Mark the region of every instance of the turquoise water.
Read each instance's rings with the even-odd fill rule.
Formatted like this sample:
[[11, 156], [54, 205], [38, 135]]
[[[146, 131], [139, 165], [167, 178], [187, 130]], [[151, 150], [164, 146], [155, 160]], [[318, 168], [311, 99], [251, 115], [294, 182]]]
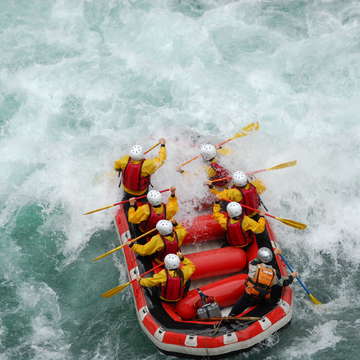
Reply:
[[[360, 125], [360, 3], [356, 1], [244, 0], [141, 1], [1, 0], [0, 5], [0, 322], [0, 359], [165, 359], [139, 330], [129, 291], [105, 301], [98, 295], [127, 279], [121, 255], [92, 264], [92, 258], [117, 245], [111, 210], [84, 217], [82, 212], [116, 202], [120, 197], [116, 179], [111, 172], [113, 161], [126, 152], [129, 145], [138, 142], [150, 147], [162, 135], [167, 139], [169, 156], [166, 165], [154, 176], [154, 186], [176, 185], [181, 200], [204, 195], [203, 176], [198, 162], [187, 167], [192, 172], [183, 178], [175, 172], [175, 165], [194, 156], [196, 146], [204, 141], [218, 142], [231, 136], [251, 121], [260, 120], [261, 131], [231, 143], [232, 153], [221, 160], [231, 169], [256, 170], [297, 158], [298, 167], [258, 176], [269, 186], [262, 199], [274, 215], [307, 223], [310, 228], [303, 233], [274, 222], [284, 252], [312, 292], [325, 305], [314, 307], [300, 287], [296, 285], [295, 313], [291, 325], [247, 353], [228, 356], [233, 359], [358, 359], [360, 326], [358, 297], [359, 291], [360, 242], [357, 231], [360, 211], [359, 177]], [[192, 215], [184, 204], [178, 219]]]

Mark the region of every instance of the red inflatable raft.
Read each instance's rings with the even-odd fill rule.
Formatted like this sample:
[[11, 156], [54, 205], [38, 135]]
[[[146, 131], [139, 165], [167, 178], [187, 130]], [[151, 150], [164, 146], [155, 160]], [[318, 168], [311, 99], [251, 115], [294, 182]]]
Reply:
[[[131, 283], [134, 301], [138, 319], [142, 329], [152, 342], [163, 352], [178, 355], [203, 356], [217, 356], [246, 349], [262, 341], [291, 321], [293, 293], [291, 287], [283, 288], [277, 304], [263, 307], [257, 306], [247, 310], [246, 316], [256, 317], [260, 320], [246, 322], [236, 321], [232, 323], [207, 321], [196, 319], [196, 311], [194, 304], [199, 301], [200, 296], [196, 288], [200, 288], [206, 295], [214, 297], [222, 309], [222, 315], [226, 317], [231, 307], [244, 292], [244, 283], [247, 276], [247, 263], [256, 256], [257, 250], [256, 242], [246, 251], [232, 247], [222, 247], [220, 242], [224, 237], [224, 232], [210, 214], [199, 216], [189, 222], [184, 224], [188, 231], [182, 250], [196, 265], [196, 270], [192, 278], [192, 285], [185, 298], [176, 304], [167, 304], [162, 302], [148, 289], [141, 288], [136, 281]], [[129, 247], [124, 247], [123, 251], [130, 281], [147, 269], [141, 259], [137, 257]], [[121, 244], [136, 235], [131, 236], [123, 206], [120, 207], [115, 219], [116, 226]], [[274, 249], [277, 245], [269, 223], [267, 223], [267, 242], [269, 247]], [[277, 256], [276, 261], [277, 269], [283, 277], [287, 275], [285, 264]]]

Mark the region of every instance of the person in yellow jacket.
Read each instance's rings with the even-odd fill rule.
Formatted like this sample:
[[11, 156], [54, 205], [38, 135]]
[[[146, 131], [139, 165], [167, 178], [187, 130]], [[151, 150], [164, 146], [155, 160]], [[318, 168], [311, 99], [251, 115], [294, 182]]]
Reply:
[[172, 221], [166, 220], [161, 220], [156, 224], [156, 228], [159, 233], [151, 238], [146, 244], [134, 244], [128, 241], [128, 245], [132, 248], [133, 251], [141, 256], [147, 256], [154, 255], [157, 263], [163, 262], [166, 255], [171, 253], [175, 253], [179, 252], [184, 239], [187, 234], [187, 230], [180, 224], [179, 224], [173, 219]]
[[[222, 149], [210, 144], [202, 144], [200, 148], [200, 154], [205, 164], [204, 168], [206, 173], [209, 180], [222, 179], [215, 183], [217, 187], [223, 187], [227, 185], [230, 179], [226, 178], [229, 177], [229, 171], [220, 164], [217, 158], [218, 149]], [[176, 169], [178, 172], [182, 173], [185, 171], [179, 165]]]
[[165, 269], [161, 270], [160, 272], [149, 278], [142, 278], [138, 277], [139, 284], [144, 287], [151, 287], [160, 286], [160, 299], [167, 302], [176, 302], [180, 300], [185, 296], [190, 285], [190, 279], [195, 270], [195, 266], [189, 258], [184, 258], [182, 254], [179, 252], [176, 254], [167, 254], [164, 260]]
[[220, 164], [216, 157], [217, 155], [217, 149], [214, 145], [210, 144], [202, 144], [200, 148], [200, 153], [204, 162], [206, 163], [205, 171], [206, 171], [208, 179], [210, 180], [223, 179], [216, 182], [216, 186], [221, 188], [227, 185], [229, 181], [228, 176], [229, 178], [229, 171]]
[[[267, 189], [264, 185], [259, 179], [255, 179], [251, 181], [248, 180], [247, 176], [244, 172], [240, 171], [235, 171], [232, 176], [233, 185], [231, 188], [220, 191], [210, 182], [207, 183], [211, 192], [220, 200], [238, 202], [256, 209], [260, 206], [260, 199], [259, 195], [263, 193]], [[244, 213], [251, 217], [253, 217], [258, 213], [251, 210], [245, 208]]]
[[[213, 216], [220, 225], [226, 232], [226, 239], [228, 244], [232, 246], [246, 247], [252, 243], [255, 239], [255, 234], [262, 234], [265, 230], [266, 222], [264, 218], [261, 216], [257, 222], [243, 213], [241, 205], [236, 202], [231, 202], [226, 206], [227, 215], [222, 213], [220, 204], [215, 203], [213, 207]], [[264, 212], [260, 211], [260, 215], [264, 215]]]
[[124, 189], [124, 196], [123, 201], [135, 196], [140, 196], [147, 193], [150, 183], [150, 177], [162, 166], [166, 159], [167, 155], [165, 144], [165, 139], [161, 138], [158, 142], [161, 144], [158, 156], [151, 159], [145, 159], [143, 149], [141, 145], [135, 145], [131, 147], [129, 154], [115, 161], [114, 166], [115, 170], [122, 174], [122, 182]]
[[155, 190], [150, 190], [147, 195], [148, 203], [141, 205], [137, 208], [135, 208], [136, 200], [135, 198], [131, 198], [129, 202], [130, 206], [128, 213], [128, 222], [135, 224], [139, 224], [139, 228], [142, 233], [144, 233], [154, 228], [159, 220], [169, 220], [173, 218], [179, 209], [178, 204], [177, 198], [175, 194], [176, 188], [171, 186], [170, 190], [171, 194], [168, 200], [167, 204], [162, 203], [162, 195], [159, 191]]

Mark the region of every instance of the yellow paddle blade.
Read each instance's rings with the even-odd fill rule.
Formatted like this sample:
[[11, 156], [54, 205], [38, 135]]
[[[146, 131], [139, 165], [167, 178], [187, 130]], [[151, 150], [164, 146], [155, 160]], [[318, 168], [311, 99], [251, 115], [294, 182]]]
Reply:
[[233, 150], [229, 148], [221, 148], [216, 151], [219, 153], [219, 154], [224, 156], [229, 155], [233, 152]]
[[310, 299], [313, 303], [317, 305], [321, 305], [322, 303], [316, 298], [312, 294], [308, 294]]
[[239, 132], [234, 135], [231, 139], [232, 140], [241, 137], [247, 136], [249, 132], [258, 130], [259, 128], [259, 122], [254, 122], [256, 123], [251, 123], [246, 126]]
[[121, 249], [126, 245], [124, 244], [122, 245], [117, 247], [93, 259], [93, 261], [97, 261]]
[[293, 220], [281, 218], [279, 217], [275, 217], [276, 219], [285, 224], [289, 226], [293, 227], [297, 229], [304, 230], [307, 228], [307, 225]]
[[293, 160], [295, 161], [291, 161], [279, 164], [270, 168], [266, 169], [267, 170], [272, 170], [281, 169], [294, 166], [297, 164], [297, 160]]
[[82, 214], [83, 215], [87, 215], [100, 211], [113, 207], [114, 206], [113, 204], [111, 205], [100, 208], [90, 211], [87, 212]]
[[258, 130], [260, 126], [259, 127], [259, 122], [253, 122], [255, 123], [251, 123], [246, 126], [242, 129], [243, 131], [248, 132], [256, 130]]
[[178, 172], [183, 175], [188, 175], [190, 172], [187, 171], [182, 169], [177, 169], [177, 173]]
[[123, 284], [122, 284], [115, 287], [101, 294], [101, 297], [105, 298], [109, 298], [117, 294], [123, 290], [130, 285], [130, 282], [128, 282]]

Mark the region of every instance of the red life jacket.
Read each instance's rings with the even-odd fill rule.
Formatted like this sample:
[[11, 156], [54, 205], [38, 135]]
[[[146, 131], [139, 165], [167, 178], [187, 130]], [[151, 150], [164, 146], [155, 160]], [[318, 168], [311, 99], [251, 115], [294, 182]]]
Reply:
[[[260, 199], [257, 192], [256, 187], [252, 184], [249, 183], [249, 188], [245, 190], [245, 187], [234, 187], [236, 188], [241, 192], [242, 196], [242, 201], [239, 203], [253, 208], [258, 209], [260, 205]], [[255, 211], [245, 208], [245, 214], [248, 215], [253, 213]]]
[[173, 235], [174, 240], [170, 241], [165, 237], [161, 235], [160, 235], [162, 240], [164, 244], [164, 248], [156, 254], [156, 259], [162, 262], [163, 262], [166, 255], [171, 254], [175, 254], [180, 251], [180, 249], [178, 243], [178, 239], [176, 231], [175, 232], [174, 230]]
[[162, 203], [163, 207], [163, 212], [159, 214], [156, 213], [152, 205], [148, 204], [148, 205], [150, 209], [150, 214], [148, 218], [144, 221], [139, 224], [140, 231], [144, 233], [154, 228], [159, 220], [165, 220], [166, 218], [166, 205]]
[[167, 269], [165, 269], [166, 273], [167, 280], [166, 281], [161, 287], [160, 298], [165, 301], [172, 302], [177, 302], [183, 297], [185, 285], [183, 272], [179, 269], [176, 270], [176, 277], [171, 277]]
[[141, 172], [143, 164], [145, 160], [144, 159], [137, 163], [136, 164], [132, 162], [130, 156], [128, 162], [122, 173], [123, 184], [126, 188], [135, 192], [147, 190], [150, 183], [150, 176], [141, 176]]
[[229, 217], [227, 220], [227, 229], [226, 236], [228, 244], [234, 246], [244, 247], [248, 245], [253, 241], [255, 236], [254, 233], [249, 230], [245, 232], [242, 228], [242, 224], [241, 226], [243, 220], [244, 214], [242, 214], [239, 222], [231, 224], [230, 219]]
[[[227, 177], [230, 175], [229, 171], [219, 164], [215, 162], [211, 162], [210, 165], [211, 168], [216, 171], [216, 175], [215, 175], [208, 180], [213, 180], [222, 178]], [[221, 187], [225, 186], [229, 183], [230, 179], [221, 181], [215, 183], [216, 186], [220, 186]]]

